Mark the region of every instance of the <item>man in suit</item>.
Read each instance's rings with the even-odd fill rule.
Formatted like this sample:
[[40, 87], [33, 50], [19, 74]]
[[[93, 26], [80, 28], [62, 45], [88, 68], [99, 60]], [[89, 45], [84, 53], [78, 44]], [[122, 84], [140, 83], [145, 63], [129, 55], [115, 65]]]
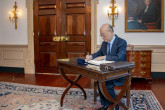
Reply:
[[[87, 55], [86, 58], [88, 60], [94, 59], [95, 60], [102, 60], [117, 61], [126, 61], [126, 52], [127, 42], [123, 39], [114, 34], [114, 32], [113, 27], [109, 24], [103, 24], [100, 29], [100, 35], [103, 39], [104, 40], [102, 44], [100, 49], [95, 53], [91, 55]], [[120, 86], [124, 84], [125, 78], [125, 77], [117, 79], [114, 80], [106, 81], [106, 86], [110, 95], [114, 98], [116, 98], [115, 95], [114, 88], [112, 87], [116, 86]], [[100, 99], [101, 103], [103, 106], [97, 110], [106, 110], [109, 106], [111, 103], [110, 101], [105, 98], [99, 88]], [[119, 107], [117, 106], [114, 108], [119, 109]]]
[[145, 7], [143, 8], [141, 12], [137, 15], [138, 19], [137, 22], [140, 23], [144, 23], [142, 24], [149, 23], [157, 22], [158, 18], [158, 11], [156, 7], [152, 4], [151, 5], [151, 0], [144, 0]]

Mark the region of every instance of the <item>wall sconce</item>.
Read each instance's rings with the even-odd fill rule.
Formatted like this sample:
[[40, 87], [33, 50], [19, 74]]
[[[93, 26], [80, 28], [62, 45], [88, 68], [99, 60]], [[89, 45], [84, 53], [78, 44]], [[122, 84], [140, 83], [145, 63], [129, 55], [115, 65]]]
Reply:
[[114, 4], [117, 2], [115, 0], [111, 0], [111, 2], [109, 2], [113, 5], [111, 6], [109, 6], [108, 13], [107, 12], [108, 18], [112, 20], [112, 27], [114, 27], [114, 19], [115, 21], [118, 17], [119, 13], [118, 12], [118, 8], [117, 10], [118, 6], [114, 6]]
[[15, 29], [17, 29], [17, 23], [18, 15], [17, 6], [17, 2], [15, 0], [15, 5], [13, 6], [14, 10], [10, 11], [9, 12], [9, 20], [13, 23], [15, 23]]

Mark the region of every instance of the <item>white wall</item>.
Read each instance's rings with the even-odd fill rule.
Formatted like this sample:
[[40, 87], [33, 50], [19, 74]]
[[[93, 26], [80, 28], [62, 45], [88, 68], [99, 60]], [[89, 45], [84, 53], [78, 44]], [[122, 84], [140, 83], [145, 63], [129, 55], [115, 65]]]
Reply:
[[[165, 45], [165, 33], [163, 32], [125, 32], [125, 0], [115, 0], [117, 1], [116, 5], [119, 6], [119, 16], [117, 20], [115, 20], [115, 28], [114, 26], [115, 34], [116, 34], [120, 37], [124, 38], [127, 42], [128, 44], [139, 45]], [[97, 6], [97, 24], [97, 45], [100, 45], [102, 42], [102, 38], [98, 35], [100, 35], [99, 30], [102, 24], [107, 23], [112, 23], [112, 21], [108, 19], [106, 11], [106, 7], [110, 6], [110, 0], [99, 0], [99, 4]], [[164, 1], [164, 5], [165, 7], [165, 3]], [[164, 25], [165, 27], [165, 23], [164, 21]]]
[[[27, 44], [27, 15], [26, 0], [15, 0], [17, 1], [18, 9], [21, 10], [22, 14], [18, 19], [18, 28], [19, 29], [15, 30], [14, 23], [12, 23], [9, 21], [8, 14], [9, 10], [11, 10], [13, 9], [14, 1], [12, 0], [0, 0], [0, 11], [1, 15], [0, 20], [0, 44], [18, 44], [16, 45], [23, 44]], [[165, 33], [163, 32], [125, 32], [125, 0], [117, 0], [117, 4], [120, 8], [119, 12], [119, 16], [117, 20], [115, 20], [115, 25], [114, 29], [116, 34], [121, 37], [127, 40], [127, 43], [130, 43], [134, 45], [165, 45]], [[99, 0], [99, 2], [97, 10], [98, 14], [97, 15], [97, 20], [98, 18], [97, 25], [98, 23], [97, 30], [97, 44], [100, 45], [102, 41], [102, 40], [99, 35], [100, 35], [99, 30], [102, 24], [107, 23], [111, 23], [111, 20], [108, 19], [105, 7], [109, 6], [110, 4], [110, 0]], [[165, 1], [164, 4], [165, 6]], [[164, 24], [165, 26], [165, 21]]]
[[[26, 0], [0, 0], [0, 11], [1, 15], [0, 20], [0, 44], [15, 44], [19, 45], [23, 44], [27, 44], [27, 15]], [[10, 22], [9, 19], [9, 11], [12, 10], [13, 10], [14, 3], [15, 1], [17, 2], [18, 10], [20, 10], [21, 14], [18, 19], [18, 24], [17, 28], [19, 29], [15, 30], [15, 24]]]

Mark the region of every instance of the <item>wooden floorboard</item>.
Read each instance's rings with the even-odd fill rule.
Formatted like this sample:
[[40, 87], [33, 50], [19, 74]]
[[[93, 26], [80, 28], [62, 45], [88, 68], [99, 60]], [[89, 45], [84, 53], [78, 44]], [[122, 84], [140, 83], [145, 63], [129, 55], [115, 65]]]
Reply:
[[[28, 84], [44, 86], [61, 87], [67, 87], [69, 83], [63, 79], [60, 75], [44, 74], [29, 74], [11, 73], [7, 73], [1, 72], [0, 75], [0, 81], [11, 82], [19, 83], [24, 84]], [[151, 84], [148, 83], [147, 80], [138, 78], [136, 79], [132, 79], [131, 84], [131, 90], [152, 90], [157, 99], [160, 103], [163, 109], [165, 109], [165, 79], [153, 79]], [[93, 88], [93, 80], [91, 80], [85, 77], [82, 77], [78, 82], [78, 84], [82, 85], [82, 87], [87, 88]], [[74, 76], [70, 75], [69, 78], [70, 79], [72, 80], [75, 79], [76, 76]], [[75, 85], [74, 87], [76, 87]]]

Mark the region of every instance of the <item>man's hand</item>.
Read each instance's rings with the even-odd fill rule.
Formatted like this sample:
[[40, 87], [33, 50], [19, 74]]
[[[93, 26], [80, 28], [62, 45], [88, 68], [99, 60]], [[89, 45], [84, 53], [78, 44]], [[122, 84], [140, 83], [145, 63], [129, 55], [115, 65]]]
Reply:
[[138, 23], [142, 23], [142, 20], [137, 20]]
[[133, 17], [130, 17], [127, 19], [132, 20], [133, 20]]
[[86, 60], [88, 61], [92, 59], [92, 55], [86, 55]]
[[100, 56], [94, 59], [95, 60], [104, 60], [105, 58], [105, 56]]

